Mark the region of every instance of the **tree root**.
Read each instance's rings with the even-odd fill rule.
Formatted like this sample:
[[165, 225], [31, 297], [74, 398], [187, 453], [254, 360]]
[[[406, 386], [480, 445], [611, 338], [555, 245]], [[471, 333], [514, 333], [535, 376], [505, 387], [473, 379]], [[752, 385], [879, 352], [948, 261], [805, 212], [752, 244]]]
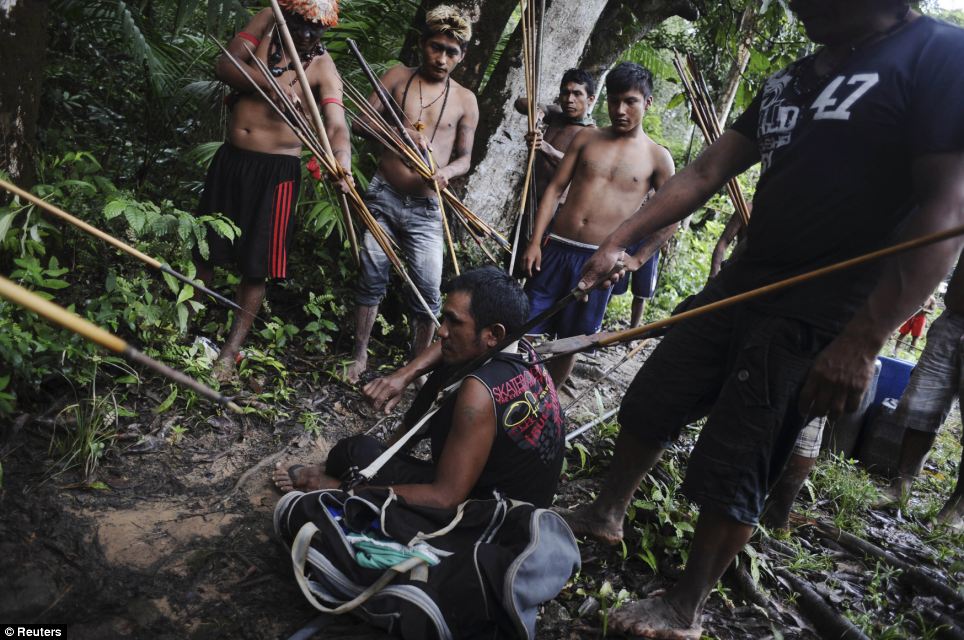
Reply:
[[826, 640], [870, 640], [867, 636], [849, 620], [840, 614], [819, 595], [809, 583], [784, 569], [776, 568], [775, 574], [787, 583], [793, 591], [800, 595], [797, 600], [798, 607], [814, 626], [822, 638]]
[[921, 591], [937, 596], [945, 605], [964, 606], [964, 599], [956, 590], [873, 543], [839, 529], [828, 522], [820, 521], [815, 526], [833, 540], [855, 555], [872, 557], [900, 570], [899, 580], [914, 590]]

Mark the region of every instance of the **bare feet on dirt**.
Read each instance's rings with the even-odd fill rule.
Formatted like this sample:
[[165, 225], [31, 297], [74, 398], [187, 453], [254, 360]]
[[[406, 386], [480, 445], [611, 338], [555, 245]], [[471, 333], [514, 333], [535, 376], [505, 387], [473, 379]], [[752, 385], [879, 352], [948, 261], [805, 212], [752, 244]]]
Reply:
[[958, 533], [964, 532], [964, 496], [952, 495], [948, 501], [938, 514], [937, 519], [938, 523], [945, 526]]
[[563, 517], [575, 535], [588, 537], [607, 545], [615, 545], [620, 543], [623, 537], [622, 518], [615, 520], [597, 513], [590, 504], [574, 509], [556, 509], [557, 513]]
[[361, 376], [367, 369], [367, 359], [354, 359], [345, 371], [345, 379], [351, 384], [357, 384], [359, 381]]
[[689, 620], [662, 597], [653, 597], [625, 604], [610, 616], [609, 629], [628, 636], [665, 640], [699, 640], [702, 634], [702, 627], [698, 621]]
[[892, 510], [899, 507], [902, 500], [906, 500], [906, 493], [909, 488], [906, 488], [901, 484], [895, 482], [880, 490], [878, 499], [872, 504], [873, 508], [881, 510]]
[[277, 463], [272, 474], [272, 480], [277, 488], [283, 493], [294, 491], [312, 491], [321, 489], [338, 488], [338, 483], [324, 474], [324, 465], [293, 465], [283, 469], [282, 463]]

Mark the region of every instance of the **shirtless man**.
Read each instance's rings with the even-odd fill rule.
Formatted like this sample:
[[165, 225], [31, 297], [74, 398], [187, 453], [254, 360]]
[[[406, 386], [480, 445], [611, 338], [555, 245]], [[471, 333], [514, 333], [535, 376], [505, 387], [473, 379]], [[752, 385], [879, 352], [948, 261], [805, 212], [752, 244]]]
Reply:
[[[595, 128], [591, 113], [596, 98], [595, 83], [591, 75], [582, 69], [573, 68], [566, 71], [561, 79], [559, 94], [555, 104], [539, 105], [536, 117], [546, 126], [545, 131], [527, 135], [527, 141], [535, 146], [538, 152], [535, 159], [533, 176], [537, 198], [542, 196], [553, 177], [563, 157], [576, 135], [587, 128]], [[527, 113], [528, 98], [520, 97], [514, 103], [515, 109], [520, 113]]]
[[[297, 136], [226, 56], [220, 56], [216, 68], [216, 76], [236, 91], [228, 98], [231, 109], [227, 139], [212, 160], [197, 212], [199, 216], [221, 211], [241, 227], [241, 236], [234, 244], [216, 234], [208, 233], [209, 260], [195, 254], [198, 278], [208, 284], [212, 279], [214, 265], [234, 264], [242, 276], [236, 300], [245, 312], [235, 315], [230, 334], [215, 363], [215, 377], [221, 381], [228, 380], [235, 370], [235, 361], [264, 298], [266, 278], [283, 279], [287, 277], [286, 263], [301, 177], [300, 157], [302, 146]], [[279, 1], [311, 88], [320, 98], [326, 129], [336, 159], [347, 173], [351, 167], [350, 137], [342, 106], [342, 82], [320, 39], [326, 29], [337, 23], [337, 3], [330, 0], [303, 2]], [[273, 72], [280, 86], [300, 102], [305, 100], [292, 63], [285, 52], [271, 9], [263, 9], [232, 40], [227, 49], [264, 91], [273, 92], [252, 60], [252, 50]], [[347, 193], [350, 176], [340, 179], [338, 188]]]
[[[431, 149], [437, 168], [434, 178], [440, 189], [446, 188], [451, 180], [468, 173], [476, 125], [479, 117], [475, 94], [450, 78], [450, 74], [463, 58], [471, 33], [469, 20], [454, 8], [443, 5], [428, 12], [420, 43], [422, 56], [421, 66], [413, 68], [399, 65], [386, 72], [381, 81], [404, 112], [403, 122], [414, 123], [408, 133], [418, 144]], [[439, 311], [444, 242], [441, 214], [433, 183], [424, 179], [393, 152], [387, 150], [382, 153], [376, 175], [372, 178], [365, 199], [371, 212], [388, 235], [394, 238], [401, 249], [412, 279], [435, 316]], [[355, 339], [352, 361], [346, 372], [347, 379], [354, 384], [367, 367], [368, 343], [380, 303], [389, 283], [390, 263], [370, 233], [365, 233], [361, 257], [361, 279], [356, 296]], [[407, 294], [414, 327], [411, 353], [416, 356], [432, 343], [435, 324], [410, 290]], [[368, 100], [383, 113], [385, 108], [374, 94]], [[365, 132], [356, 124], [356, 133]]]
[[[641, 129], [642, 118], [652, 102], [652, 74], [635, 63], [624, 62], [616, 66], [606, 77], [607, 104], [612, 126], [600, 129], [587, 129], [577, 134], [543, 196], [538, 209], [532, 238], [523, 257], [523, 268], [531, 279], [526, 286], [532, 317], [542, 312], [577, 285], [584, 262], [604, 239], [638, 210], [651, 189], [657, 189], [674, 174], [674, 163], [669, 152], [652, 141]], [[560, 337], [593, 333], [599, 330], [612, 289], [591, 292], [585, 303], [570, 306], [542, 325], [533, 329], [534, 334], [545, 333]], [[674, 233], [675, 223], [652, 235], [628, 253], [624, 261], [631, 272], [637, 270]], [[566, 379], [574, 363], [574, 356], [552, 360], [547, 366], [558, 389]], [[543, 252], [541, 240], [555, 211], [559, 199], [568, 186], [570, 193], [555, 218], [554, 227]]]

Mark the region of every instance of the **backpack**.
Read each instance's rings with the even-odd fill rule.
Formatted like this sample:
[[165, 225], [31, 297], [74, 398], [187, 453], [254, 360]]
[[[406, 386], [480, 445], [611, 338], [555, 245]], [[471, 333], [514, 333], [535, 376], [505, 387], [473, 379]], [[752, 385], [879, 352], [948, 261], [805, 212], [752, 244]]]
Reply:
[[388, 488], [365, 488], [349, 493], [339, 490], [287, 493], [277, 504], [274, 516], [275, 531], [290, 548], [295, 577], [307, 600], [320, 611], [334, 614], [353, 613], [373, 625], [408, 640], [535, 638], [538, 605], [555, 597], [581, 565], [575, 537], [557, 513], [495, 495], [493, 499], [466, 501], [453, 510], [410, 505]]

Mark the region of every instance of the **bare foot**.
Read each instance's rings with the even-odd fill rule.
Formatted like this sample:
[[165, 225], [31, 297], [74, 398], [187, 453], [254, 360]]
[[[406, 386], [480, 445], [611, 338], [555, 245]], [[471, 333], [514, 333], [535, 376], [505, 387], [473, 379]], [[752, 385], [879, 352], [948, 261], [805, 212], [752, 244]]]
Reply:
[[938, 523], [947, 527], [957, 533], [964, 533], [964, 496], [954, 494], [947, 502], [938, 514], [937, 519]]
[[588, 537], [608, 545], [615, 545], [621, 543], [623, 536], [622, 517], [617, 520], [598, 514], [591, 504], [570, 510], [566, 509], [554, 509], [558, 514], [562, 516], [575, 535]]
[[663, 597], [653, 597], [624, 605], [611, 615], [609, 625], [611, 630], [625, 635], [660, 640], [699, 640], [702, 634], [702, 627], [698, 621], [688, 620]]
[[336, 488], [340, 485], [336, 480], [325, 475], [325, 467], [321, 465], [304, 466], [299, 464], [290, 466], [286, 470], [279, 461], [272, 474], [272, 480], [278, 489], [283, 493], [294, 491], [310, 491]]
[[353, 360], [349, 366], [345, 369], [345, 379], [351, 384], [357, 384], [361, 376], [367, 369], [367, 358]]
[[212, 374], [217, 382], [222, 385], [231, 381], [236, 377], [236, 365], [233, 357], [228, 357], [224, 358], [220, 357], [213, 363]]
[[879, 491], [879, 497], [872, 505], [873, 509], [886, 510], [890, 510], [898, 508], [902, 500], [906, 500], [906, 490], [901, 484], [894, 482], [883, 489]]

